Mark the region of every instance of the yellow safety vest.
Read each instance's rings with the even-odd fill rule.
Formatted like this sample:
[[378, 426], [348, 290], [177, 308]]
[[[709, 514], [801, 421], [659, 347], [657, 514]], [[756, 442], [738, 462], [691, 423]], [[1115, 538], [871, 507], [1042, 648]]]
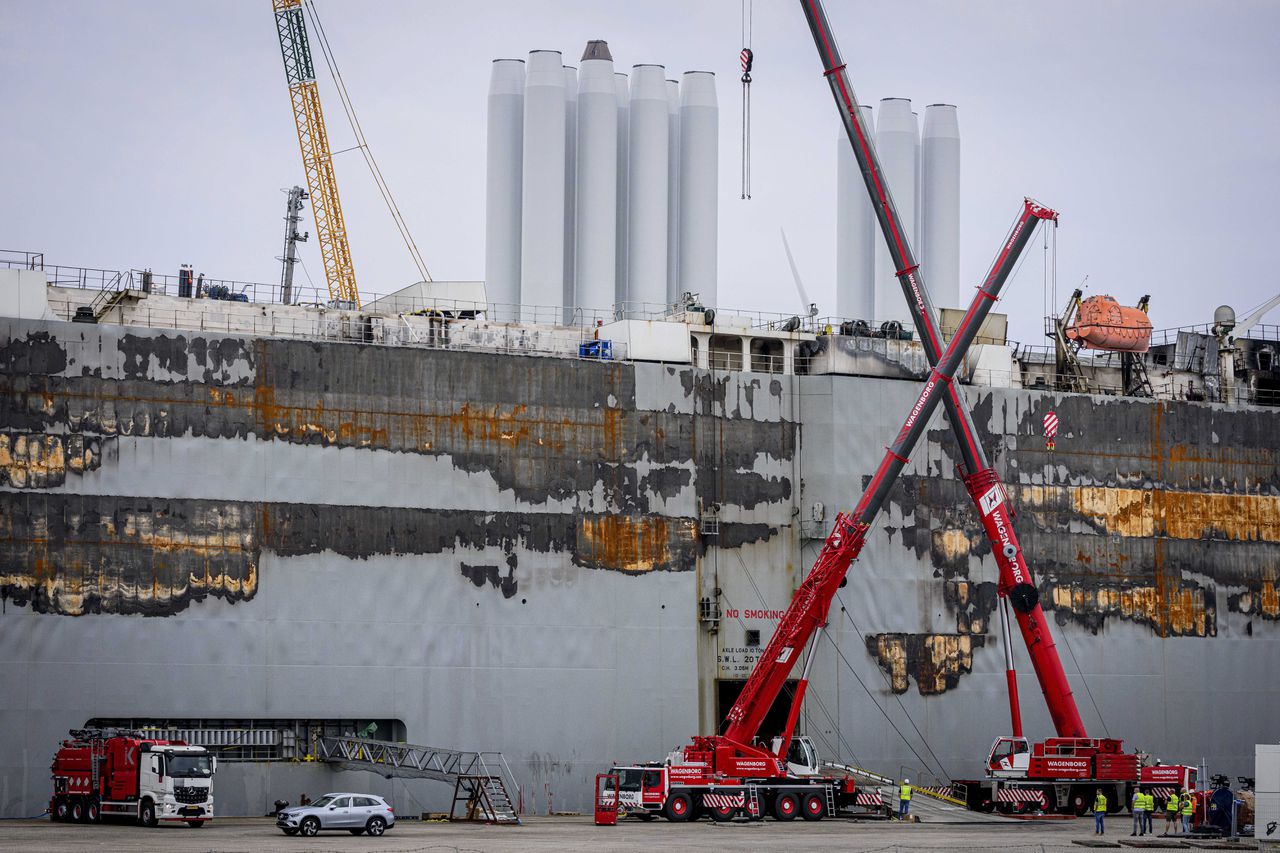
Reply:
[[1179, 808], [1179, 799], [1176, 794], [1170, 796], [1166, 804], [1166, 810], [1171, 815], [1176, 815]]
[[1193, 794], [1188, 794], [1183, 797], [1181, 808], [1182, 815], [1186, 816], [1190, 816], [1194, 815], [1195, 807], [1195, 799]]
[[900, 800], [909, 801], [912, 799], [912, 787], [908, 784], [903, 784], [900, 788]]
[[1105, 795], [1100, 791], [1098, 791], [1096, 797], [1094, 807], [1095, 813], [1105, 813], [1107, 808], [1107, 801]]
[[1155, 804], [1155, 800], [1154, 795], [1150, 794], [1145, 794], [1145, 809], [1149, 812], [1154, 811]]

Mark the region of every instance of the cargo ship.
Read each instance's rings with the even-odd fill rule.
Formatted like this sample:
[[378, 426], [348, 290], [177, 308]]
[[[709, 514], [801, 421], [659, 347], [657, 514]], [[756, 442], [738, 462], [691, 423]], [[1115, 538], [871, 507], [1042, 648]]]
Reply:
[[[53, 266], [24, 254], [1, 268], [0, 371], [0, 711], [0, 814], [37, 815], [49, 799], [49, 758], [68, 730], [92, 725], [162, 731], [217, 754], [220, 814], [265, 814], [275, 800], [353, 787], [387, 796], [401, 813], [448, 810], [449, 785], [339, 769], [316, 746], [326, 734], [502, 753], [525, 812], [588, 811], [595, 774], [615, 763], [662, 756], [695, 733], [714, 733], [839, 511], [855, 499], [915, 397], [927, 365], [912, 331], [681, 306], [660, 315], [578, 323], [489, 320], [475, 283], [425, 283], [354, 309], [282, 303], [243, 285], [244, 300], [180, 295], [181, 277]], [[1211, 772], [1250, 775], [1254, 744], [1272, 737], [1280, 694], [1280, 438], [1274, 327], [1235, 330], [1224, 314], [1213, 325], [1155, 333], [1147, 353], [1069, 353], [1011, 344], [996, 314], [960, 373], [982, 442], [1007, 486], [1016, 525], [1086, 723], [1165, 763], [1206, 761]], [[928, 784], [979, 772], [992, 741], [1004, 732], [1005, 684], [992, 555], [958, 474], [955, 443], [941, 413], [912, 457], [833, 610], [826, 643], [819, 647], [799, 728], [828, 759]], [[1023, 700], [1028, 733], [1052, 733], [1043, 705]], [[1015, 647], [1025, 697], [1038, 695], [1023, 649]]]

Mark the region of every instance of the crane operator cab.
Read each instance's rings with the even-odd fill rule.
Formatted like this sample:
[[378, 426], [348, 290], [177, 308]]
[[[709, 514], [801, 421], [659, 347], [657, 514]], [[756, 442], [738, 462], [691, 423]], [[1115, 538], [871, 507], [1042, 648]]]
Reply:
[[[819, 775], [818, 758], [816, 750], [808, 736], [796, 736], [791, 739], [786, 758], [788, 776], [796, 777], [815, 776]], [[776, 755], [781, 745], [781, 737], [774, 737], [771, 744], [772, 750]]]
[[1018, 778], [1027, 776], [1029, 768], [1031, 751], [1027, 739], [1017, 737], [1001, 737], [996, 740], [990, 752], [987, 765], [989, 774], [997, 777]]

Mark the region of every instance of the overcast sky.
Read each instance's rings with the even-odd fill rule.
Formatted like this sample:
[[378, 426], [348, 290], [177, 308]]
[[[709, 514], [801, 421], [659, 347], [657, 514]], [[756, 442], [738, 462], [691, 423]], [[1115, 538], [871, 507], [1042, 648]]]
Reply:
[[[1060, 292], [1088, 277], [1090, 293], [1110, 292], [1127, 304], [1150, 292], [1156, 328], [1208, 321], [1221, 301], [1245, 311], [1280, 289], [1275, 260], [1280, 209], [1280, 2], [1269, 0], [1079, 0], [1075, 2], [830, 2], [829, 14], [861, 102], [892, 96], [958, 104], [963, 146], [961, 269], [964, 292], [982, 276], [1024, 195], [1033, 195], [1063, 213], [1057, 241]], [[277, 281], [285, 187], [304, 181], [271, 10], [267, 0], [115, 0], [0, 0], [0, 157], [4, 176], [0, 248], [43, 251], [49, 263], [172, 271], [186, 261], [213, 277]], [[720, 302], [723, 306], [792, 312], [798, 304], [777, 231], [785, 226], [811, 297], [834, 314], [835, 143], [839, 122], [798, 3], [755, 0], [754, 200], [738, 199], [740, 3], [736, 0], [617, 2], [437, 2], [318, 0], [318, 6], [364, 128], [434, 278], [483, 279], [486, 90], [491, 59], [559, 48], [573, 65], [588, 38], [607, 38], [618, 66], [661, 62], [672, 77], [689, 68], [717, 72], [721, 110]], [[389, 292], [418, 278], [358, 153], [335, 158], [358, 279], [364, 292]], [[1044, 277], [1038, 243], [1003, 300], [1015, 338], [1040, 343]], [[334, 151], [353, 142], [331, 84], [321, 76]], [[317, 285], [324, 276], [314, 239], [304, 246], [304, 259]]]

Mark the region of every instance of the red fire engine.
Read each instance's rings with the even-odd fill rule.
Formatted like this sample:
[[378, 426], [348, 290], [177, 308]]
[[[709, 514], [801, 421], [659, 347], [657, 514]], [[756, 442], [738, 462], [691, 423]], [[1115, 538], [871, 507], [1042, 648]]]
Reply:
[[137, 732], [123, 733], [112, 730], [86, 729], [72, 731], [55, 754], [51, 768], [54, 789], [49, 808], [53, 821], [97, 822], [107, 816], [123, 816], [135, 819], [146, 826], [155, 826], [161, 821], [183, 821], [196, 828], [214, 816], [212, 782], [217, 758], [209, 756], [205, 748], [174, 741], [147, 738]]

